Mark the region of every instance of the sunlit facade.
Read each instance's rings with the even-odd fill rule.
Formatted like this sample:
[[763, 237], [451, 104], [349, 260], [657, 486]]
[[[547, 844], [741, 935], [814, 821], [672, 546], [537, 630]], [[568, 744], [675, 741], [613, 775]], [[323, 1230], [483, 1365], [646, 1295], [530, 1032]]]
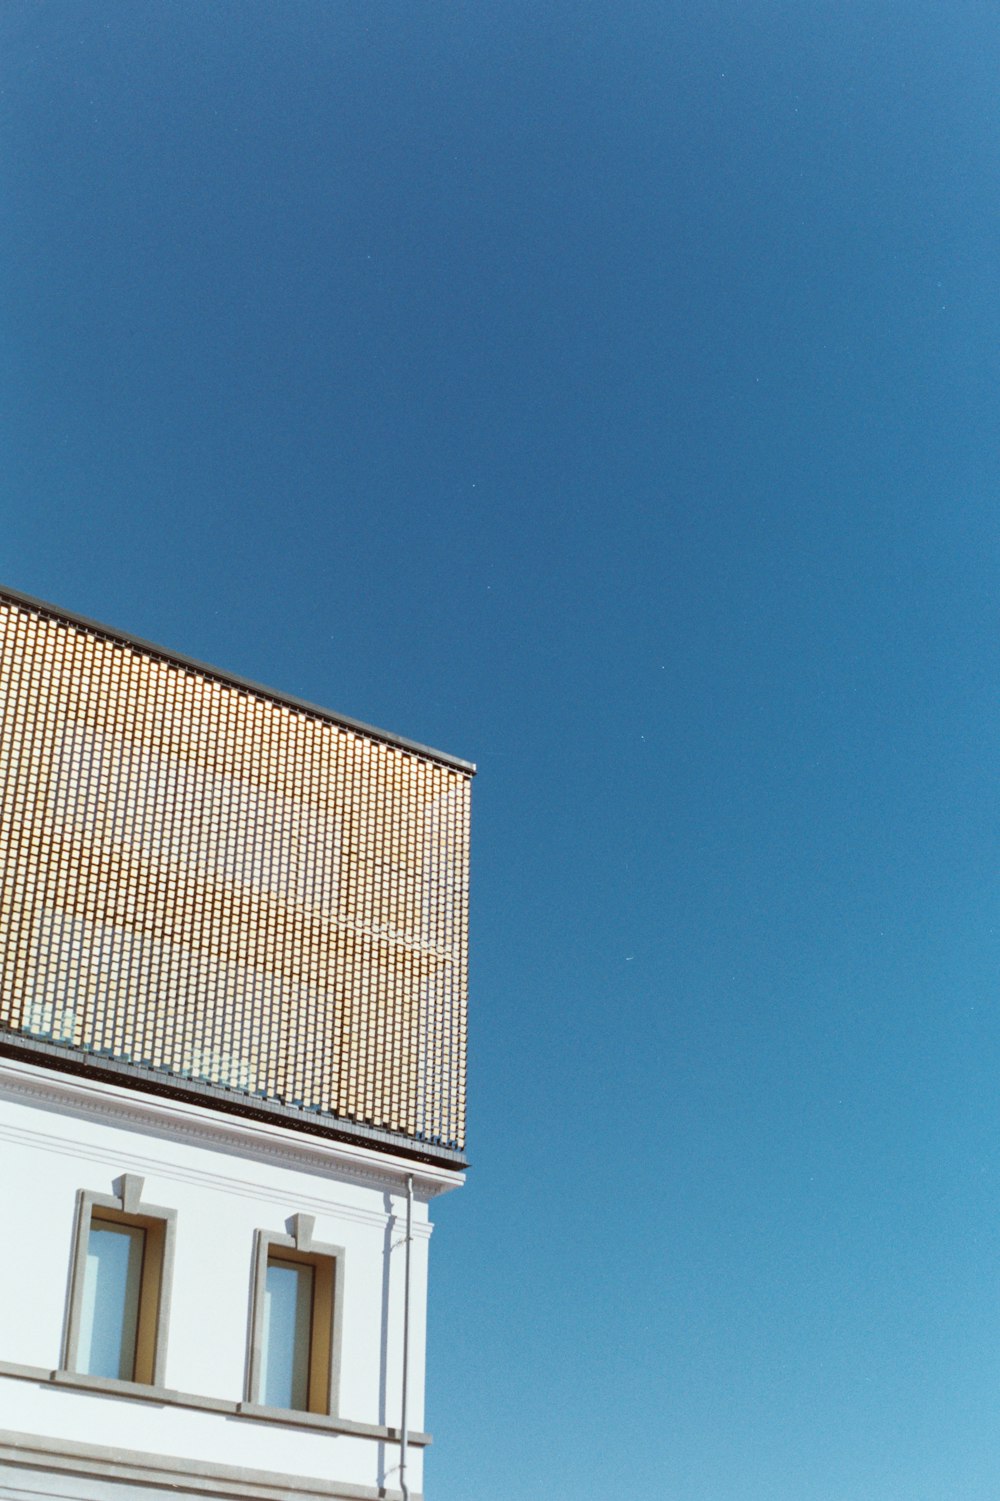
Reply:
[[355, 1498], [420, 1492], [428, 1200], [460, 1182], [464, 1160], [470, 765], [228, 675], [15, 593], [0, 590], [0, 1134], [11, 1203], [29, 1208], [33, 1234], [0, 1242], [6, 1285], [23, 1290], [0, 1348], [0, 1382], [8, 1412], [22, 1413], [0, 1442], [0, 1495], [167, 1496], [182, 1482], [190, 1494]]

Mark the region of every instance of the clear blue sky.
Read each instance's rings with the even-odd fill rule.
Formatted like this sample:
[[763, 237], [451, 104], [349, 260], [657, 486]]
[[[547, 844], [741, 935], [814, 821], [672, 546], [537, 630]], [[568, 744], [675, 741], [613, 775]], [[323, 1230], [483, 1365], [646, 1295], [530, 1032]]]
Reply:
[[1000, 1497], [1000, 1022], [998, 1014], [997, 735], [1000, 12], [980, 0], [577, 0], [371, 0], [7, 0], [0, 8], [4, 493], [0, 577], [16, 587], [476, 761], [470, 1175], [467, 1189], [440, 1204], [433, 1248], [427, 1489], [431, 1501], [993, 1501]]

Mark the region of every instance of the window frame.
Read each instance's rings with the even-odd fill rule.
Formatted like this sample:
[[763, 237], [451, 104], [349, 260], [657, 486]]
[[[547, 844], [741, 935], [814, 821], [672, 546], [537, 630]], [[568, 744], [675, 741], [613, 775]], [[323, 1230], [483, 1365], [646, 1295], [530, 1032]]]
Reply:
[[[261, 1230], [255, 1232], [245, 1399], [244, 1406], [276, 1413], [339, 1416], [339, 1388], [343, 1324], [345, 1248], [313, 1241], [314, 1216], [296, 1213], [290, 1220], [291, 1235]], [[267, 1269], [272, 1260], [315, 1268], [310, 1323], [309, 1383], [306, 1408], [271, 1408], [262, 1401], [264, 1316]]]
[[[177, 1210], [142, 1202], [143, 1177], [127, 1173], [114, 1181], [115, 1196], [78, 1189], [71, 1258], [69, 1295], [61, 1368], [83, 1379], [125, 1386], [139, 1385], [149, 1388], [164, 1388], [176, 1228]], [[138, 1304], [133, 1373], [131, 1378], [96, 1376], [79, 1370], [80, 1348], [85, 1280], [90, 1233], [94, 1223], [144, 1229], [145, 1233]]]

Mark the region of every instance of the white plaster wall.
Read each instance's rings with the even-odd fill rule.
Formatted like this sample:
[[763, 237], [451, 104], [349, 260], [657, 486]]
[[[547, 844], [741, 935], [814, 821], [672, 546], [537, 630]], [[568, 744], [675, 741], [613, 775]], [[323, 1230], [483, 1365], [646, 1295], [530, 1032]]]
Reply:
[[[167, 1468], [191, 1460], [197, 1465], [228, 1466], [338, 1481], [350, 1485], [376, 1487], [380, 1446], [371, 1440], [323, 1432], [313, 1432], [242, 1418], [56, 1387], [0, 1378], [0, 1390], [5, 1428], [75, 1446], [94, 1445], [113, 1451], [162, 1457]], [[420, 1490], [419, 1451], [414, 1451], [413, 1487]], [[397, 1452], [384, 1457], [387, 1470], [399, 1463]], [[395, 1451], [396, 1446], [384, 1445], [386, 1451]]]
[[[315, 1216], [314, 1241], [345, 1249], [339, 1416], [363, 1423], [396, 1426], [400, 1417], [406, 1172], [416, 1173], [411, 1290], [410, 1425], [422, 1428], [429, 1196], [460, 1181], [460, 1175], [419, 1167], [363, 1149], [318, 1143], [282, 1128], [258, 1128], [198, 1107], [177, 1107], [112, 1088], [88, 1086], [44, 1071], [0, 1062], [0, 1160], [3, 1164], [8, 1233], [0, 1237], [0, 1361], [54, 1370], [61, 1365], [77, 1190], [111, 1194], [113, 1180], [126, 1171], [145, 1178], [142, 1202], [178, 1211], [165, 1386], [184, 1393], [239, 1401], [245, 1397], [250, 1285], [256, 1229], [285, 1233], [288, 1218], [299, 1211]], [[397, 1444], [20, 1380], [4, 1379], [2, 1428], [128, 1449], [379, 1487], [399, 1461]], [[411, 1450], [410, 1483], [420, 1490], [420, 1450]]]

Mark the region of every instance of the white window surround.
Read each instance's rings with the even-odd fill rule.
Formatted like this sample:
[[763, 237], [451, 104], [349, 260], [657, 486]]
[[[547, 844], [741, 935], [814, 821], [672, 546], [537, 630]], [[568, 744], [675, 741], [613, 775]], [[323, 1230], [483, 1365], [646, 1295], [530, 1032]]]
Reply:
[[[70, 1276], [70, 1285], [61, 1370], [78, 1373], [81, 1357], [81, 1338], [84, 1333], [88, 1248], [96, 1211], [107, 1210], [126, 1217], [121, 1223], [139, 1221], [154, 1222], [161, 1235], [161, 1257], [158, 1272], [158, 1285], [150, 1292], [155, 1299], [154, 1324], [150, 1334], [153, 1343], [151, 1369], [143, 1384], [164, 1387], [177, 1210], [142, 1203], [143, 1177], [127, 1172], [115, 1180], [115, 1196], [84, 1190], [78, 1191]], [[113, 1382], [115, 1378], [102, 1378]]]
[[336, 1418], [339, 1412], [339, 1391], [343, 1326], [345, 1251], [343, 1247], [317, 1243], [313, 1239], [315, 1220], [310, 1214], [297, 1213], [287, 1222], [291, 1235], [260, 1230], [256, 1231], [246, 1381], [246, 1399], [240, 1411], [276, 1411], [263, 1402], [266, 1286], [268, 1265], [272, 1258], [281, 1259], [282, 1251], [329, 1262], [332, 1269], [331, 1328], [329, 1332], [329, 1365], [325, 1373], [325, 1389], [322, 1413]]

